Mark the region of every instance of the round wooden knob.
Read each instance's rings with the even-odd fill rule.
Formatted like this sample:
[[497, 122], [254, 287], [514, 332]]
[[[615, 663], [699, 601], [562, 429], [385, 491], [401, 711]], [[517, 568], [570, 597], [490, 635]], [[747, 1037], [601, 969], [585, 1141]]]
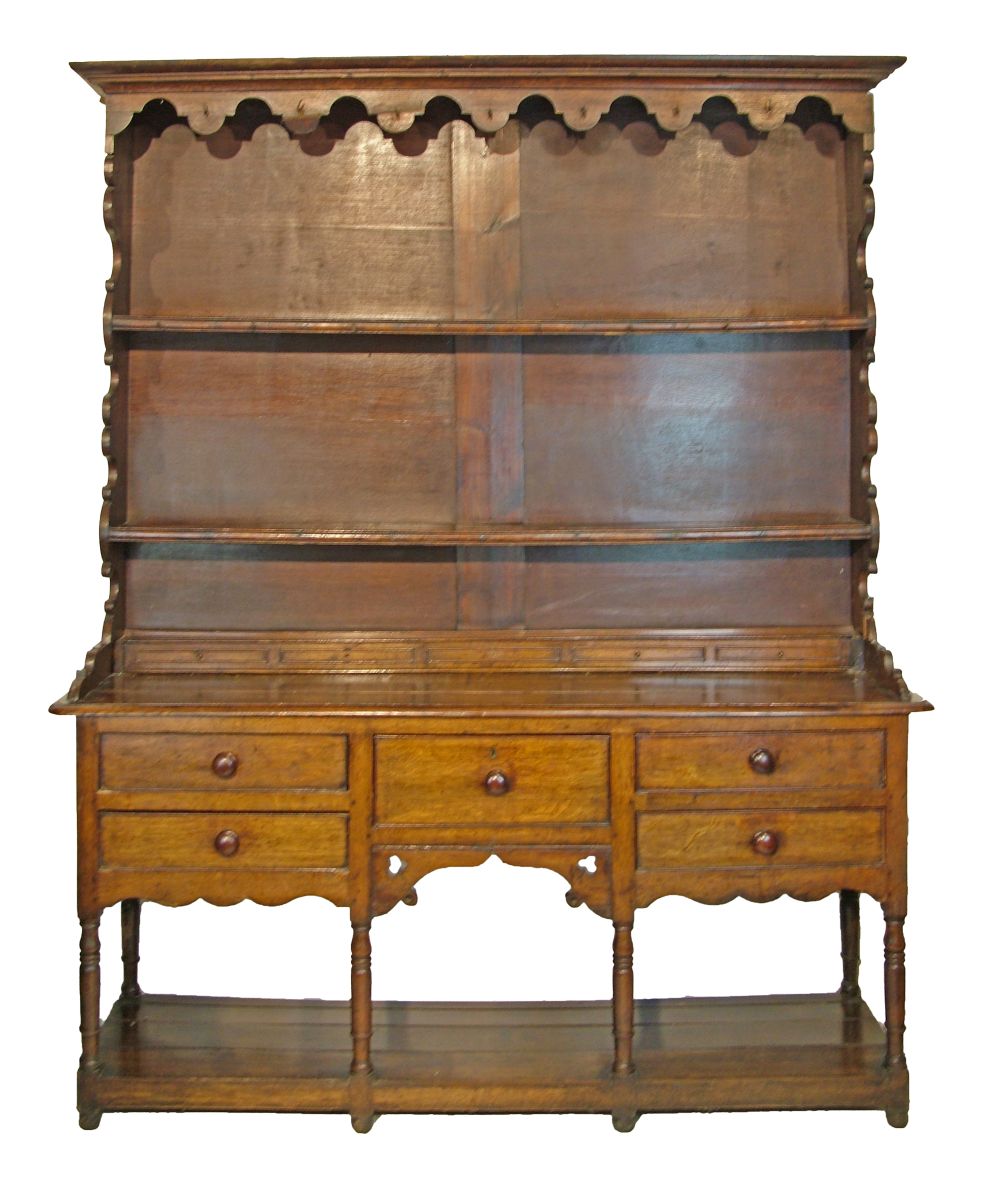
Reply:
[[224, 829], [217, 834], [214, 841], [214, 845], [217, 852], [224, 857], [229, 857], [233, 856], [238, 852], [240, 844], [239, 835], [234, 830], [228, 829]]
[[760, 830], [755, 833], [750, 841], [752, 850], [757, 854], [763, 856], [773, 856], [779, 848], [779, 838], [776, 832], [768, 830]]
[[773, 773], [777, 766], [777, 760], [774, 754], [766, 748], [760, 747], [752, 750], [749, 755], [748, 762], [752, 770], [757, 773], [767, 775]]
[[230, 778], [236, 773], [239, 763], [238, 758], [233, 752], [224, 752], [215, 756], [211, 764], [211, 768], [214, 774], [220, 778]]
[[499, 770], [495, 770], [488, 773], [484, 780], [484, 786], [487, 793], [494, 796], [498, 796], [507, 793], [510, 787], [510, 783], [506, 774]]

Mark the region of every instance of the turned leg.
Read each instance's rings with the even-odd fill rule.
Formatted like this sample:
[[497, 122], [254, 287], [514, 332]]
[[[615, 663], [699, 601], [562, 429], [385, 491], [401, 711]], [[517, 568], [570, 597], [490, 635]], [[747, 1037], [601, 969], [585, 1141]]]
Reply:
[[121, 991], [123, 1018], [127, 1025], [135, 1025], [138, 998], [141, 992], [138, 982], [140, 919], [141, 902], [137, 899], [126, 899], [121, 904], [122, 952], [123, 980]]
[[841, 996], [846, 1001], [857, 1001], [860, 997], [859, 977], [860, 963], [860, 898], [857, 892], [843, 889], [840, 893], [840, 911], [841, 953], [843, 968], [843, 977], [840, 989]]
[[80, 1028], [82, 1043], [78, 1104], [80, 1128], [93, 1130], [100, 1123], [101, 1111], [87, 1099], [86, 1086], [99, 1073], [100, 995], [100, 950], [99, 933], [100, 913], [90, 917], [81, 917], [80, 968]]
[[[886, 912], [885, 917], [885, 959], [886, 1065], [891, 1076], [896, 1074], [905, 1090], [906, 1084], [906, 1063], [903, 1044], [903, 1037], [905, 1026], [905, 942], [903, 928], [904, 918]], [[889, 1125], [900, 1128], [908, 1123], [908, 1102], [905, 1098], [886, 1112]]]
[[615, 1052], [613, 1070], [616, 1075], [624, 1075], [633, 1072], [632, 1050], [634, 1009], [633, 990], [633, 958], [632, 927], [630, 922], [614, 924], [613, 959], [613, 1021]]
[[353, 926], [351, 953], [351, 1025], [353, 1048], [351, 1070], [352, 1074], [370, 1074], [372, 1070], [370, 1051], [372, 1028], [370, 924], [364, 923]]

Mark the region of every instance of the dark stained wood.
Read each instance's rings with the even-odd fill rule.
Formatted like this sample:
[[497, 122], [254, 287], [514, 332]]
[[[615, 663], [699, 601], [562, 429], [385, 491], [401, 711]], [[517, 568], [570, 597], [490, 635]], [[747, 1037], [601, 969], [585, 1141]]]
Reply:
[[370, 339], [234, 341], [225, 335], [198, 339], [185, 336], [167, 343], [139, 337], [130, 348], [129, 519], [143, 525], [211, 525], [250, 529], [271, 523], [277, 528], [306, 530], [330, 524], [352, 525], [450, 526], [456, 519], [454, 356], [448, 339]]
[[604, 520], [618, 524], [757, 521], [771, 524], [778, 518], [836, 521], [850, 514], [850, 357], [846, 335], [771, 335], [545, 339], [524, 340], [525, 462], [525, 509], [528, 522], [583, 524]]
[[318, 318], [450, 317], [453, 312], [450, 127], [423, 141], [417, 154], [402, 154], [374, 123], [360, 122], [312, 152], [278, 125], [263, 124], [245, 142], [227, 126], [203, 140], [182, 124], [168, 127], [135, 162], [133, 186], [133, 242], [131, 264], [131, 315], [198, 316], [220, 312], [239, 317], [294, 315]]
[[855, 1002], [860, 998], [859, 974], [860, 970], [860, 900], [857, 891], [843, 890], [839, 894], [841, 942], [841, 953], [843, 969], [843, 977], [840, 989], [841, 994], [847, 1004]]
[[127, 899], [121, 904], [123, 978], [121, 996], [123, 1004], [133, 1001], [141, 994], [138, 979], [141, 902], [136, 899]]
[[833, 627], [850, 622], [849, 548], [837, 542], [772, 544], [714, 543], [679, 543], [670, 545], [602, 547], [538, 547], [527, 552], [524, 624], [535, 629], [749, 627]]
[[[94, 1129], [107, 1109], [345, 1112], [366, 1133], [381, 1112], [604, 1112], [624, 1132], [645, 1112], [868, 1107], [904, 1126], [910, 1097], [903, 1045], [907, 717], [925, 708], [877, 639], [869, 584], [880, 542], [871, 465], [877, 442], [870, 385], [876, 319], [865, 252], [874, 214], [872, 88], [902, 62], [892, 58], [571, 58], [316, 59], [83, 64], [77, 68], [103, 97], [107, 120], [105, 220], [113, 251], [103, 316], [110, 385], [101, 410], [107, 463], [99, 542], [109, 588], [100, 640], [56, 712], [76, 715], [82, 1127]], [[597, 1003], [372, 1004], [373, 919], [417, 903], [420, 880], [443, 867], [475, 868], [491, 858], [558, 874], [566, 901], [606, 920], [611, 944], [610, 1000]], [[351, 915], [351, 999], [345, 1004], [150, 996], [138, 987], [140, 902], [279, 905], [313, 895]], [[634, 912], [667, 895], [718, 902], [840, 896], [840, 990], [817, 996], [634, 1001]], [[859, 894], [878, 900], [885, 919], [885, 1030], [859, 995]], [[123, 996], [101, 1027], [99, 924], [103, 909], [121, 903]]]
[[531, 318], [654, 318], [663, 314], [724, 318], [783, 316], [840, 316], [848, 314], [848, 261], [843, 251], [845, 168], [842, 142], [824, 152], [792, 124], [785, 124], [764, 138], [749, 136], [734, 122], [735, 143], [697, 122], [668, 138], [644, 121], [620, 129], [608, 121], [580, 137], [556, 121], [544, 121], [523, 138], [521, 153], [521, 231], [524, 271], [521, 313]]
[[149, 318], [118, 314], [111, 322], [115, 330], [127, 332], [262, 334], [432, 335], [522, 335], [542, 334], [565, 335], [600, 335], [741, 332], [801, 332], [866, 330], [871, 319], [855, 315], [813, 318], [688, 318], [632, 320], [516, 321], [436, 319], [328, 320], [293, 318], [242, 319], [227, 317], [177, 318]]
[[457, 614], [456, 571], [451, 550], [416, 550], [400, 556], [389, 548], [374, 548], [366, 554], [316, 547], [321, 553], [310, 556], [301, 548], [272, 548], [266, 557], [232, 546], [225, 553], [184, 555], [180, 550], [129, 559], [125, 568], [131, 596], [128, 613], [131, 627], [149, 629], [237, 629], [269, 631], [295, 629], [438, 629], [455, 626]]
[[[448, 545], [475, 545], [630, 544], [680, 541], [865, 540], [871, 536], [871, 527], [860, 521], [805, 518], [795, 521], [748, 524], [654, 524], [553, 526], [497, 523], [459, 524], [453, 528], [405, 526], [294, 530], [258, 527], [252, 528], [164, 525], [123, 525], [108, 527], [107, 540], [115, 542], [203, 542], [261, 544], [334, 544], [443, 546]], [[490, 557], [482, 552], [484, 562]]]

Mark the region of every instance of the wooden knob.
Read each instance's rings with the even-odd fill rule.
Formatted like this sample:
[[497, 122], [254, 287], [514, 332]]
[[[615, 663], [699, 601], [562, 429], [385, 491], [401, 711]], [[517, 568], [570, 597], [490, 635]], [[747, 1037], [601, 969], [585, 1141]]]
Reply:
[[239, 763], [238, 758], [233, 752], [224, 752], [215, 756], [211, 764], [211, 768], [214, 774], [220, 778], [230, 778], [236, 773]]
[[763, 856], [773, 856], [779, 848], [779, 838], [776, 832], [768, 830], [760, 830], [755, 833], [750, 841], [752, 850], [757, 854]]
[[757, 773], [767, 775], [773, 773], [777, 766], [777, 760], [774, 754], [766, 748], [760, 747], [752, 750], [749, 755], [748, 762], [752, 770]]
[[215, 837], [214, 844], [216, 851], [221, 855], [225, 857], [229, 857], [233, 856], [238, 852], [240, 844], [239, 835], [234, 830], [228, 829], [224, 829]]
[[499, 770], [495, 770], [488, 773], [484, 780], [484, 786], [486, 791], [489, 795], [498, 796], [507, 793], [510, 787], [510, 783], [506, 774]]

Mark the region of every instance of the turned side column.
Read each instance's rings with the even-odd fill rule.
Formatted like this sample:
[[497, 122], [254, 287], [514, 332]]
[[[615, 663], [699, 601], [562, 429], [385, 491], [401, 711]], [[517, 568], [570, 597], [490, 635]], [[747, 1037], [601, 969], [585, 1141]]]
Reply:
[[370, 1074], [372, 1070], [370, 1054], [372, 1027], [370, 923], [365, 922], [353, 925], [351, 952], [351, 1024], [353, 1051], [351, 1074]]
[[141, 992], [138, 980], [140, 922], [141, 902], [137, 899], [126, 899], [121, 904], [122, 953], [123, 977], [121, 995], [123, 1006], [123, 1017], [127, 1024], [134, 1024], [138, 998]]
[[615, 922], [614, 927], [613, 954], [613, 1024], [615, 1051], [613, 1070], [616, 1075], [630, 1074], [634, 1069], [632, 1055], [634, 1024], [633, 965], [632, 922]]
[[858, 891], [842, 890], [840, 894], [840, 913], [841, 953], [843, 972], [840, 994], [845, 1002], [857, 1002], [860, 998], [859, 976], [860, 966], [860, 897]]
[[371, 1077], [372, 1000], [370, 922], [353, 924], [351, 952], [351, 1026], [353, 1051], [350, 1072], [350, 1106], [352, 1126], [357, 1133], [366, 1133], [372, 1128], [376, 1115], [373, 1108]]

